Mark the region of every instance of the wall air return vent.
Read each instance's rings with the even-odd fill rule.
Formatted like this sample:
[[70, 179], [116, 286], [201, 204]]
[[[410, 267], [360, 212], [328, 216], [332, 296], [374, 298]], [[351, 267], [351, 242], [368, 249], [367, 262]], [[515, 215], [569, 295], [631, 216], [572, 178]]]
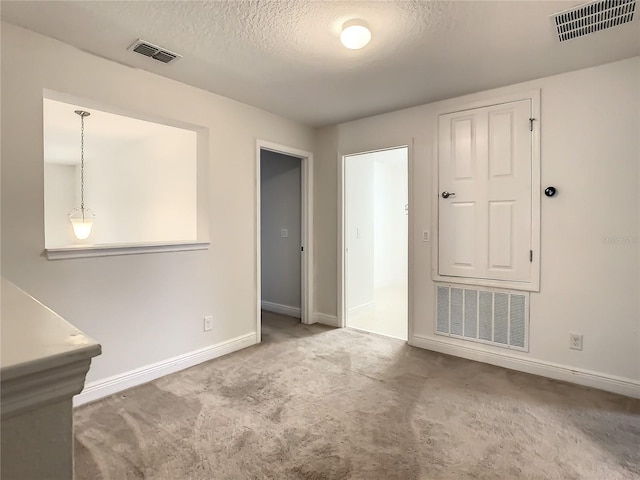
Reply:
[[140, 39], [139, 39], [131, 45], [128, 49], [134, 52], [154, 59], [163, 63], [169, 63], [177, 59], [182, 57], [181, 55]]
[[552, 17], [559, 41], [561, 42], [627, 23], [633, 20], [636, 4], [636, 0], [598, 0], [555, 14]]
[[482, 289], [458, 287], [449, 285], [437, 285], [436, 290], [436, 324], [435, 333], [442, 335], [524, 351], [528, 351], [528, 321], [529, 317], [528, 306], [529, 293], [517, 292], [497, 291]]

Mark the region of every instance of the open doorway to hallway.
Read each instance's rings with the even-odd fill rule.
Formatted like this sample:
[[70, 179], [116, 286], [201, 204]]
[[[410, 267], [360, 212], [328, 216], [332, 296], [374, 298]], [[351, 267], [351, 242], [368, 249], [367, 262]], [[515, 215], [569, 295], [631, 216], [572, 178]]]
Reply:
[[408, 147], [401, 147], [387, 150], [344, 156], [344, 206], [345, 284], [346, 326], [406, 340], [408, 336]]
[[302, 231], [302, 183], [302, 163], [300, 158], [277, 152], [260, 149], [260, 208], [261, 288], [261, 310], [301, 318], [302, 276], [301, 263]]
[[[313, 221], [313, 153], [258, 139], [256, 145], [256, 219], [255, 280], [257, 287], [256, 318], [256, 341], [260, 344], [262, 336], [262, 308], [298, 318], [305, 324], [312, 323], [313, 301]], [[275, 198], [275, 204], [270, 202]]]

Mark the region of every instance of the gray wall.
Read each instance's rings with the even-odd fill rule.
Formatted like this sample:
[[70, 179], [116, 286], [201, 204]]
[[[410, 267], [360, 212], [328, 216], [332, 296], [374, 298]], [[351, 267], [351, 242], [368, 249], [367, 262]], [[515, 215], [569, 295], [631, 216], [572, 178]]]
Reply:
[[[263, 150], [261, 154], [261, 231], [262, 301], [299, 309], [301, 304], [301, 159]], [[288, 229], [288, 237], [282, 238], [281, 229]]]

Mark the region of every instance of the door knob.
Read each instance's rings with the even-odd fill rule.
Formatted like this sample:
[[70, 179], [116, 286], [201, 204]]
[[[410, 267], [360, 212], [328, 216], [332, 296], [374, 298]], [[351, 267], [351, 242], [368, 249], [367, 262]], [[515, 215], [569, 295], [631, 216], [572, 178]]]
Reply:
[[442, 197], [442, 198], [446, 199], [450, 197], [451, 196], [455, 196], [455, 194], [456, 193], [452, 192], [443, 191], [441, 195]]

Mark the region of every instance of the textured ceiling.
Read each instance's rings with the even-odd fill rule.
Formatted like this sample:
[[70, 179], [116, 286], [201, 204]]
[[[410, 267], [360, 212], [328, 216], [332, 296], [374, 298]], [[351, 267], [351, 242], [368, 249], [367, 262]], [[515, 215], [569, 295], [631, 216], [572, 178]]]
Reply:
[[[331, 124], [639, 55], [640, 51], [640, 12], [636, 12], [634, 22], [559, 44], [554, 34], [549, 15], [585, 2], [505, 1], [284, 1], [235, 1], [126, 1], [2, 2], [2, 19], [110, 59], [181, 81], [313, 126]], [[344, 49], [338, 40], [342, 23], [355, 18], [366, 20], [372, 30], [372, 42], [360, 51]], [[139, 37], [185, 56], [169, 66], [126, 50]]]

